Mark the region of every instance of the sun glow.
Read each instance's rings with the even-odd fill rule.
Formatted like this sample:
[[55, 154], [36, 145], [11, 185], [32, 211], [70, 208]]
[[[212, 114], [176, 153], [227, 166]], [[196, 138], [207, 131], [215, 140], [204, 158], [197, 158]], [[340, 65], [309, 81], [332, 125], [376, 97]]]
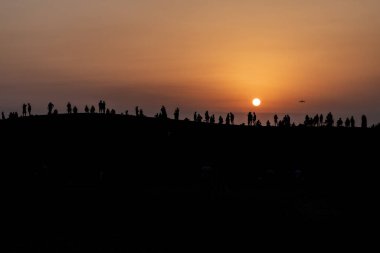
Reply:
[[254, 98], [252, 102], [252, 104], [256, 107], [260, 106], [261, 104], [261, 100], [258, 98]]

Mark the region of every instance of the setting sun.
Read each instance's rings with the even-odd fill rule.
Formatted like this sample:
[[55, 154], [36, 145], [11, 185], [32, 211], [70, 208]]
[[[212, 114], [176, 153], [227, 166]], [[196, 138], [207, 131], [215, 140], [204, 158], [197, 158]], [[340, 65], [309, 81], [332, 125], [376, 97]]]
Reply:
[[261, 100], [259, 98], [255, 98], [254, 100], [253, 98], [252, 104], [256, 107], [260, 106], [261, 104]]

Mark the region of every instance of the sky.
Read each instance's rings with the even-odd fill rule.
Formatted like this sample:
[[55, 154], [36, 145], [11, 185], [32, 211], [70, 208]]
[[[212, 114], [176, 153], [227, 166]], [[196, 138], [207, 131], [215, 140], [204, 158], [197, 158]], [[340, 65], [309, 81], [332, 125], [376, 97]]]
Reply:
[[[203, 0], [43, 0], [1, 0], [0, 5], [0, 111], [20, 111], [22, 103], [30, 102], [36, 112], [45, 113], [48, 102], [52, 101], [62, 111], [68, 101], [82, 108], [86, 104], [96, 104], [101, 99], [106, 100], [109, 107], [121, 111], [128, 109], [132, 112], [135, 105], [139, 105], [148, 113], [158, 112], [162, 104], [172, 111], [178, 106], [184, 111], [246, 112], [255, 110], [261, 113], [326, 113], [330, 111], [340, 115], [356, 115], [367, 114], [370, 122], [380, 122], [380, 8], [380, 1], [375, 0]], [[262, 98], [262, 106], [254, 109], [251, 102], [254, 97]]]

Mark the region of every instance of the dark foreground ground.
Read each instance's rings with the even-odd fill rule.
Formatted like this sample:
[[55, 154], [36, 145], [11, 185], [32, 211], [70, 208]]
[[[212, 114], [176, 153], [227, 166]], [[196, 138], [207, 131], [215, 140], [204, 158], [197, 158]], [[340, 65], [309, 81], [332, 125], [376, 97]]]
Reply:
[[376, 234], [371, 232], [377, 225], [379, 190], [379, 153], [380, 129], [310, 128], [258, 128], [239, 126], [221, 126], [189, 122], [120, 116], [119, 115], [75, 115], [39, 116], [15, 120], [0, 121], [2, 205], [5, 237], [7, 252], [164, 252], [171, 251], [182, 252], [217, 251], [242, 252], [242, 248], [252, 251], [258, 247], [286, 246], [297, 247], [305, 241], [310, 249], [331, 242], [348, 245], [362, 237], [367, 241], [360, 244], [368, 246]]

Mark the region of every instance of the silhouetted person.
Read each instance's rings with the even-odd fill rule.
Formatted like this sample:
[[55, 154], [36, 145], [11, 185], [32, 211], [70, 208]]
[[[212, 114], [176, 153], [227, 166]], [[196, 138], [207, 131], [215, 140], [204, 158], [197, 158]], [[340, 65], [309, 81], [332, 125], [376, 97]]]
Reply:
[[56, 108], [53, 112], [54, 115], [58, 115], [58, 110]]
[[346, 128], [350, 127], [350, 119], [347, 117], [345, 121], [345, 127], [348, 127]]
[[197, 112], [194, 112], [193, 117], [195, 123], [197, 120]]
[[135, 108], [135, 112], [137, 118], [139, 115], [139, 107], [137, 106]]
[[92, 105], [90, 109], [90, 113], [93, 114], [94, 114], [96, 110], [94, 106]]
[[320, 114], [319, 119], [320, 126], [324, 126], [323, 125], [324, 118], [322, 114]]
[[337, 122], [337, 127], [342, 127], [343, 125], [343, 121], [340, 117]]
[[208, 123], [210, 122], [210, 118], [209, 113], [207, 110], [205, 113], [205, 122]]
[[251, 126], [252, 125], [253, 117], [252, 113], [250, 111], [248, 114], [248, 126]]
[[226, 125], [230, 125], [230, 113], [228, 113], [226, 117]]
[[211, 124], [215, 124], [215, 115], [213, 114], [210, 118], [210, 122]]
[[31, 116], [31, 114], [32, 108], [30, 103], [29, 102], [27, 107], [28, 113], [28, 115]]
[[271, 124], [269, 120], [267, 120], [266, 125], [268, 127], [272, 126], [271, 125]]
[[76, 114], [78, 113], [78, 109], [75, 105], [73, 108], [73, 113]]
[[223, 124], [224, 120], [223, 122], [223, 117], [221, 116], [219, 116], [219, 124]]
[[165, 106], [162, 106], [160, 112], [161, 110], [161, 118], [166, 119], [167, 119], [167, 114]]
[[197, 122], [201, 123], [203, 118], [202, 117], [199, 113], [197, 116]]
[[102, 114], [106, 113], [106, 105], [105, 101], [100, 100], [98, 104], [99, 113], [104, 113]]
[[144, 114], [142, 109], [140, 109], [139, 114], [140, 117], [144, 117]]
[[326, 117], [325, 123], [327, 127], [332, 127], [334, 125], [334, 121], [333, 116], [331, 112], [329, 112]]
[[253, 112], [252, 122], [254, 125], [257, 119], [257, 117], [255, 113], [256, 112]]
[[174, 118], [175, 120], [179, 120], [179, 109], [178, 106], [175, 110], [174, 114]]
[[314, 128], [316, 125], [317, 127], [321, 124], [319, 124], [319, 116], [317, 113], [314, 117], [313, 122], [313, 124]]
[[5, 116], [4, 112], [2, 112], [2, 120], [5, 120], [6, 119]]
[[51, 115], [53, 111], [54, 105], [52, 102], [49, 102], [48, 107], [48, 114]]
[[353, 116], [351, 116], [350, 123], [351, 127], [354, 128], [355, 128], [355, 120]]
[[112, 109], [111, 112], [112, 115], [115, 115], [116, 113], [115, 109]]
[[235, 117], [233, 113], [231, 112], [230, 111], [230, 116], [231, 124], [234, 125], [234, 121]]
[[284, 116], [282, 121], [281, 122], [280, 120], [281, 124], [279, 122], [279, 126], [288, 127], [292, 126], [291, 125], [291, 120], [289, 115], [286, 115]]
[[108, 114], [106, 115], [110, 114], [110, 112], [109, 108], [107, 108], [105, 114]]
[[70, 114], [72, 113], [72, 107], [70, 102], [68, 102], [67, 107], [67, 113]]
[[261, 121], [259, 120], [257, 120], [256, 125], [257, 127], [261, 127], [262, 125]]
[[84, 113], [89, 113], [89, 111], [90, 111], [88, 106], [86, 104], [84, 111], [86, 112]]
[[277, 126], [278, 126], [278, 117], [276, 113], [274, 116], [274, 125]]
[[367, 119], [366, 115], [362, 115], [361, 127], [363, 128], [367, 128]]
[[9, 119], [17, 119], [18, 117], [18, 113], [16, 112], [10, 112], [8, 118]]
[[309, 126], [310, 122], [310, 120], [309, 115], [306, 115], [305, 117], [304, 124], [305, 126]]
[[27, 113], [27, 105], [25, 104], [23, 104], [22, 109], [22, 116], [25, 117], [26, 117]]

